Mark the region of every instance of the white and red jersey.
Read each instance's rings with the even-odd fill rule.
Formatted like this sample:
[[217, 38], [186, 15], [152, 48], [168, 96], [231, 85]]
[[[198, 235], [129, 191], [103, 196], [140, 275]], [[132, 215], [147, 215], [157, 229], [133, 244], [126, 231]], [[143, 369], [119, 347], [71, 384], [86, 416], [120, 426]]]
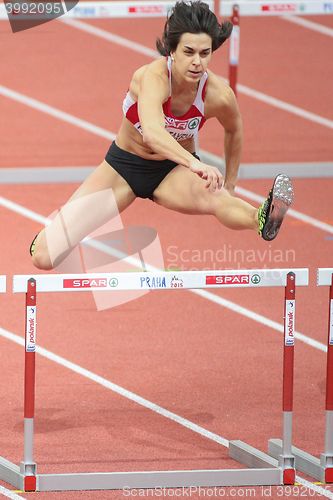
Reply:
[[[193, 103], [187, 112], [181, 116], [174, 116], [171, 111], [171, 67], [172, 63], [170, 55], [167, 59], [167, 63], [169, 83], [170, 90], [168, 99], [163, 104], [163, 108], [165, 120], [165, 128], [177, 141], [181, 141], [187, 139], [195, 137], [205, 122], [204, 111], [204, 102], [208, 75], [206, 71], [202, 76], [199, 83], [196, 96]], [[138, 108], [137, 103], [132, 97], [128, 91], [123, 102], [123, 112], [126, 117], [141, 134], [142, 130], [138, 113]]]

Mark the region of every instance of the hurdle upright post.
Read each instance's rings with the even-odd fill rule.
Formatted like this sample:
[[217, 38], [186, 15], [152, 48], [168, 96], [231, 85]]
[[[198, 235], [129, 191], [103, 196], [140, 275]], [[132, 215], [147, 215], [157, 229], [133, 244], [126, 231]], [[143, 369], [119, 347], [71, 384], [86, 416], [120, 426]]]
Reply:
[[[324, 452], [318, 458], [304, 450], [295, 446], [291, 446], [291, 451], [295, 459], [295, 465], [296, 469], [301, 471], [317, 480], [327, 483], [333, 483], [333, 268], [318, 268], [317, 286], [329, 286], [329, 302], [328, 331], [327, 340], [326, 397], [325, 407], [326, 411], [326, 424]], [[269, 439], [269, 452], [271, 456], [277, 458], [284, 454], [288, 454], [288, 450], [285, 450], [284, 445], [280, 439]]]
[[237, 78], [239, 59], [240, 41], [239, 10], [239, 6], [235, 4], [232, 9], [231, 21], [233, 25], [233, 29], [230, 37], [229, 60], [229, 84], [231, 88], [237, 97]]
[[295, 480], [294, 456], [292, 454], [292, 423], [293, 401], [294, 364], [294, 341], [295, 319], [295, 292], [296, 286], [294, 273], [290, 272], [287, 276], [285, 291], [284, 322], [284, 345], [283, 368], [283, 442], [282, 454], [279, 457], [280, 464], [283, 469], [283, 474], [284, 484], [294, 484]]
[[321, 454], [320, 458], [320, 462], [325, 472], [324, 477], [326, 483], [333, 483], [333, 273], [332, 273], [329, 291], [329, 304], [328, 327], [327, 354], [326, 389], [326, 399], [325, 403], [326, 417], [325, 444], [324, 453]]
[[24, 491], [36, 491], [36, 464], [33, 457], [34, 445], [34, 418], [35, 396], [35, 362], [36, 340], [36, 279], [30, 278], [27, 283], [25, 320], [25, 364], [24, 387], [24, 455], [23, 460], [20, 465], [20, 470], [24, 477]]
[[[239, 440], [229, 442], [229, 453], [231, 457], [248, 466], [266, 467], [277, 463], [281, 472], [281, 484], [288, 485], [294, 485], [296, 476], [294, 455], [292, 453], [292, 422], [293, 400], [294, 362], [294, 342], [295, 320], [295, 304], [296, 276], [295, 272], [289, 271], [286, 275], [284, 287], [285, 288], [284, 305], [284, 322], [283, 375], [282, 402], [282, 415], [283, 439], [279, 441], [280, 446], [279, 453], [276, 453], [273, 458], [257, 450], [251, 446]], [[269, 451], [272, 456], [272, 454], [269, 446]]]

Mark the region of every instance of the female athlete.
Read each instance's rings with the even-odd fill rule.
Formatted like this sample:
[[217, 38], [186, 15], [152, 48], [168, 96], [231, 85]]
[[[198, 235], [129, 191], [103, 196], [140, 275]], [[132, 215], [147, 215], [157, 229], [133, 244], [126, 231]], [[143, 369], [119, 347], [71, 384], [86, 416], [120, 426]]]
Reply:
[[[290, 179], [282, 173], [276, 178], [267, 200], [257, 209], [234, 195], [242, 147], [242, 122], [235, 95], [227, 84], [208, 68], [213, 54], [231, 34], [232, 26], [227, 20], [221, 24], [203, 1], [180, 2], [176, 3], [167, 19], [162, 38], [157, 40], [157, 47], [162, 57], [136, 70], [123, 103], [123, 118], [117, 137], [110, 147], [103, 162], [81, 185], [69, 201], [78, 200], [89, 195], [111, 189], [119, 212], [129, 206], [137, 197], [150, 199], [164, 207], [187, 214], [212, 214], [225, 226], [232, 229], [252, 229], [267, 241], [276, 237], [285, 214], [294, 197]], [[59, 242], [55, 257], [54, 252], [51, 257], [44, 228], [35, 238], [30, 248], [34, 265], [41, 269], [50, 269], [66, 255], [84, 236], [87, 211], [73, 210], [67, 222], [67, 246], [62, 248]], [[224, 179], [218, 169], [201, 161], [195, 152], [195, 142], [198, 132], [209, 118], [216, 118], [223, 128], [226, 171]], [[101, 205], [89, 229], [98, 227], [106, 221]], [[56, 229], [56, 218], [52, 223]]]

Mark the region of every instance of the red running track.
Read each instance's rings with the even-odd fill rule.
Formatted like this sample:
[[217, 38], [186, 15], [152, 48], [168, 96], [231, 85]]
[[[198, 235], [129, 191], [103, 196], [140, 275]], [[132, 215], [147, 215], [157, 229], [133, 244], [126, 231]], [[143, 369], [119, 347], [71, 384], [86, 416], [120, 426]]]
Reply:
[[[89, 294], [47, 294], [39, 298], [38, 341], [41, 346], [103, 377], [228, 439], [242, 439], [266, 451], [267, 439], [281, 435], [281, 393], [282, 337], [275, 330], [188, 292], [157, 292], [113, 309], [97, 313]], [[37, 362], [36, 458], [40, 473], [55, 472], [236, 467], [223, 447], [184, 428], [39, 355]], [[121, 117], [120, 103], [134, 67], [149, 62], [148, 57], [56, 22], [13, 36], [5, 23], [1, 23], [1, 84], [111, 131], [116, 131]], [[267, 245], [252, 234], [232, 232], [220, 227], [213, 218], [183, 216], [139, 200], [122, 215], [123, 224], [149, 225], [157, 229], [162, 244], [166, 267], [174, 265], [188, 269], [210, 267], [309, 267], [312, 277], [309, 289], [299, 289], [297, 295], [297, 330], [318, 341], [326, 343], [327, 290], [315, 288], [314, 273], [316, 268], [332, 266], [332, 234], [288, 216], [278, 241]], [[280, 20], [244, 20], [242, 24], [242, 50], [241, 83], [329, 119], [331, 67], [323, 65], [331, 53], [330, 39]], [[1, 96], [0, 105], [7, 122], [0, 123], [3, 146], [2, 166], [79, 166], [98, 164], [108, 147], [107, 140]], [[240, 102], [245, 124], [244, 162], [289, 161], [330, 161], [332, 157], [332, 130], [240, 94]], [[297, 341], [296, 357], [294, 443], [318, 455], [323, 446], [325, 371], [324, 352]], [[1, 454], [15, 463], [22, 459], [22, 394], [23, 348], [0, 337], [2, 375]], [[1, 207], [0, 218], [6, 231], [1, 253], [1, 273], [9, 275], [34, 272], [27, 251], [31, 239], [40, 226], [34, 221]], [[0, 195], [45, 216], [61, 205], [74, 189], [75, 185], [2, 186]], [[295, 180], [295, 209], [332, 225], [332, 180]], [[280, 323], [283, 312], [283, 290], [260, 289], [256, 291], [234, 290], [213, 293]], [[90, 22], [150, 47], [161, 28], [161, 21], [143, 20], [132, 29], [125, 20]], [[24, 298], [9, 293], [2, 298], [2, 327], [22, 337], [24, 321]], [[217, 155], [222, 151], [221, 131], [209, 122], [202, 138], [201, 146]], [[63, 498], [123, 498], [119, 492], [62, 493]], [[270, 184], [266, 181], [244, 181], [239, 185], [264, 196]], [[226, 73], [226, 49], [213, 63], [214, 69], [222, 75]], [[54, 498], [56, 493], [38, 493], [39, 498]], [[225, 249], [225, 258], [216, 263], [220, 249]], [[214, 261], [204, 256], [207, 248], [215, 257]], [[272, 488], [272, 498], [279, 496], [278, 488]]]

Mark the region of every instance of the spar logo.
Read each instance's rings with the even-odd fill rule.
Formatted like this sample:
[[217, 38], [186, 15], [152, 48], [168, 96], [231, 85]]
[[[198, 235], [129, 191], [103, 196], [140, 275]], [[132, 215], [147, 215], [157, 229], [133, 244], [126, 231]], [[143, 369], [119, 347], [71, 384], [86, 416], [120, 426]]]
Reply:
[[262, 13], [263, 12], [268, 12], [289, 13], [293, 13], [297, 11], [297, 6], [296, 4], [288, 3], [283, 3], [279, 4], [265, 4], [261, 6]]
[[187, 120], [178, 120], [174, 118], [165, 116], [165, 124], [167, 127], [171, 127], [179, 131], [186, 131], [187, 129], [192, 130], [197, 129], [200, 123], [200, 119], [198, 118], [194, 118]]
[[198, 118], [195, 118], [190, 121], [189, 120], [188, 127], [191, 131], [192, 130], [198, 127], [199, 123], [200, 123]]
[[257, 285], [255, 284], [259, 284], [261, 280], [261, 279], [260, 275], [256, 274], [255, 274], [253, 275], [252, 275], [251, 279], [251, 283]]
[[250, 275], [248, 274], [244, 274], [240, 275], [234, 275], [206, 276], [206, 285], [248, 285], [250, 282]]
[[119, 283], [117, 278], [111, 278], [109, 281], [109, 283], [110, 287], [114, 288], [118, 286]]
[[140, 284], [141, 288], [152, 288], [156, 289], [161, 288], [166, 288], [166, 281], [165, 277], [158, 276], [152, 277], [140, 277]]
[[165, 116], [165, 122], [166, 126], [169, 126], [174, 128], [178, 130], [186, 130], [188, 122], [183, 120], [178, 120], [171, 117]]
[[26, 351], [30, 352], [34, 352], [36, 348], [36, 307], [29, 306], [28, 308], [27, 306], [27, 314], [26, 335]]
[[63, 288], [72, 288], [76, 289], [89, 288], [108, 288], [109, 286], [113, 288], [118, 286], [118, 278], [113, 278], [109, 279], [105, 277], [101, 277], [97, 278], [87, 278], [65, 279], [63, 281]]

